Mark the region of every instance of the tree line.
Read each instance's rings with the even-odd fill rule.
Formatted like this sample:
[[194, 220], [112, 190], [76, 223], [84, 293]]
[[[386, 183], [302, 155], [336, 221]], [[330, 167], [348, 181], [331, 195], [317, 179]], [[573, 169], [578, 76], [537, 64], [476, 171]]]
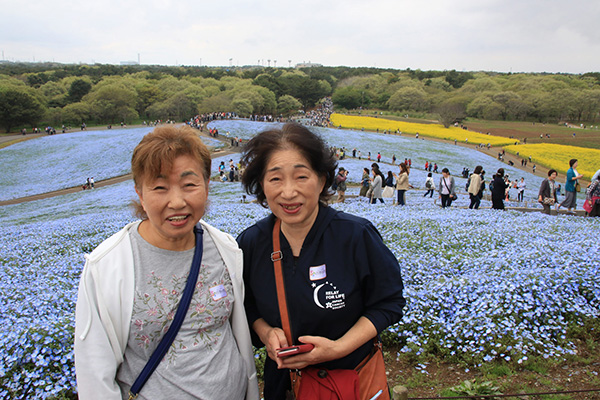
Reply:
[[338, 67], [314, 67], [310, 68], [220, 67], [81, 65], [14, 63], [0, 63], [0, 124], [7, 132], [24, 127], [32, 128], [41, 124], [55, 126], [87, 123], [110, 124], [161, 119], [182, 121], [194, 115], [222, 111], [233, 111], [242, 116], [256, 114], [289, 115], [301, 109], [311, 109], [322, 97], [331, 96], [337, 109], [372, 108], [399, 112], [434, 114], [446, 125], [466, 117], [489, 119], [515, 120], [596, 122], [600, 106], [600, 74], [507, 74], [484, 72], [433, 71]]

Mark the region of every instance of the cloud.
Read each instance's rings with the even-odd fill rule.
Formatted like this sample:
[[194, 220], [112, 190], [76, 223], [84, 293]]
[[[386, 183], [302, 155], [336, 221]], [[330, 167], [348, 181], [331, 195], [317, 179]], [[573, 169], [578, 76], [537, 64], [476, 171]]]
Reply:
[[8, 60], [40, 61], [117, 63], [124, 60], [136, 60], [139, 52], [143, 64], [228, 65], [230, 59], [238, 66], [277, 60], [279, 66], [311, 61], [328, 65], [371, 66], [398, 68], [516, 71], [547, 72], [586, 72], [597, 68], [597, 55], [600, 49], [600, 30], [595, 28], [600, 12], [600, 3], [578, 0], [567, 3], [556, 1], [476, 0], [426, 0], [419, 2], [403, 0], [290, 1], [282, 0], [210, 2], [159, 0], [140, 1], [98, 0], [94, 2], [77, 2], [73, 0], [29, 1], [26, 5], [2, 0], [6, 22], [0, 27], [1, 47]]

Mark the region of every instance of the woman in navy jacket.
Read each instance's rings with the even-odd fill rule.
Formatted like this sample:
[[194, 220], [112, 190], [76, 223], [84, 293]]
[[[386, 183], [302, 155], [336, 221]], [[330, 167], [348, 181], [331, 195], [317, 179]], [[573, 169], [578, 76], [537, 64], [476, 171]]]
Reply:
[[[274, 213], [239, 234], [238, 241], [244, 252], [244, 278], [246, 286], [246, 308], [256, 347], [266, 346], [268, 355], [264, 371], [265, 399], [284, 399], [286, 391], [290, 389], [289, 369], [300, 369], [310, 366], [353, 369], [372, 351], [374, 338], [384, 329], [400, 320], [405, 303], [398, 260], [385, 245], [378, 231], [368, 220], [338, 211], [326, 206], [331, 194], [328, 190], [335, 175], [336, 162], [331, 151], [319, 136], [298, 124], [286, 124], [283, 128], [262, 132], [247, 144], [242, 162], [246, 167], [242, 182], [247, 192], [256, 195], [258, 202]], [[273, 228], [276, 218], [281, 220], [280, 242], [283, 255], [282, 265], [293, 343], [287, 343], [282, 327], [277, 298], [273, 263], [271, 259]], [[301, 342], [314, 344], [313, 351], [285, 358], [277, 358], [276, 349]]]

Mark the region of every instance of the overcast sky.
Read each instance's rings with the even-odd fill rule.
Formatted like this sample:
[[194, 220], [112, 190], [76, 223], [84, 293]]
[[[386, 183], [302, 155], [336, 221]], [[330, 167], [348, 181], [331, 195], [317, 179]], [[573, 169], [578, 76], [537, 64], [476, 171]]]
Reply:
[[359, 0], [227, 0], [94, 0], [1, 0], [0, 47], [3, 61], [54, 61], [64, 63], [91, 63], [114, 64], [140, 60], [142, 64], [227, 66], [232, 65], [256, 65], [287, 66], [309, 61], [329, 66], [362, 66], [401, 69], [520, 72], [556, 72], [579, 73], [600, 71], [600, 1], [596, 0]]

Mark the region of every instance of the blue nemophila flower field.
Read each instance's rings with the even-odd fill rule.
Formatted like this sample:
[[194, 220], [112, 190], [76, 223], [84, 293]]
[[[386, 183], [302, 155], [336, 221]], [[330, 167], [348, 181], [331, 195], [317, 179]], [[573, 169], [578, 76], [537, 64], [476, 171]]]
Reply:
[[[600, 316], [600, 287], [597, 282], [600, 266], [600, 219], [569, 216], [548, 216], [538, 213], [502, 212], [488, 209], [472, 210], [459, 207], [468, 205], [468, 195], [460, 192], [456, 207], [442, 209], [433, 203], [435, 198], [423, 198], [425, 173], [415, 166], [415, 158], [430, 159], [459, 172], [464, 162], [473, 168], [478, 162], [491, 171], [502, 163], [470, 149], [435, 143], [430, 148], [416, 139], [334, 130], [322, 130], [333, 145], [367, 149], [380, 147], [391, 153], [396, 145], [414, 160], [409, 182], [418, 188], [407, 192], [407, 207], [394, 207], [388, 198], [385, 204], [369, 205], [364, 198], [352, 198], [333, 207], [371, 220], [399, 261], [406, 289], [407, 306], [402, 322], [388, 329], [387, 335], [397, 336], [402, 352], [414, 356], [426, 372], [425, 356], [432, 354], [474, 364], [494, 360], [523, 363], [532, 357], [561, 358], [576, 351], [574, 340], [568, 333], [573, 327], [585, 326]], [[0, 398], [50, 398], [74, 392], [73, 341], [74, 312], [79, 278], [84, 262], [84, 256], [110, 235], [134, 219], [129, 204], [135, 197], [132, 181], [111, 186], [32, 202], [0, 207], [0, 325]], [[214, 182], [210, 183], [209, 205], [204, 220], [234, 236], [269, 212], [245, 195], [239, 183]], [[371, 162], [348, 159], [339, 163], [350, 171], [350, 181], [358, 183], [363, 166]], [[227, 166], [230, 158], [237, 162], [240, 156], [223, 156]], [[358, 195], [358, 186], [348, 189], [348, 195]], [[533, 182], [528, 189], [532, 198], [537, 190]], [[526, 181], [534, 182], [537, 177], [524, 174]], [[232, 121], [241, 131], [246, 123]], [[71, 153], [66, 150], [62, 157], [67, 163]], [[102, 165], [102, 160], [92, 159], [89, 164]], [[213, 160], [214, 172], [222, 158]], [[464, 186], [464, 179], [457, 178], [457, 186]], [[28, 152], [22, 150], [25, 163]], [[344, 132], [349, 136], [345, 145]], [[46, 168], [62, 169], [57, 165]]]
[[[84, 184], [87, 178], [92, 177], [97, 181], [129, 173], [132, 151], [146, 133], [151, 131], [153, 127], [102, 130], [98, 131], [84, 131], [48, 136], [15, 144], [0, 150], [0, 161], [4, 170], [0, 178], [0, 200], [5, 200], [38, 194]], [[222, 147], [222, 142], [209, 137], [202, 137], [203, 141], [210, 147]]]

